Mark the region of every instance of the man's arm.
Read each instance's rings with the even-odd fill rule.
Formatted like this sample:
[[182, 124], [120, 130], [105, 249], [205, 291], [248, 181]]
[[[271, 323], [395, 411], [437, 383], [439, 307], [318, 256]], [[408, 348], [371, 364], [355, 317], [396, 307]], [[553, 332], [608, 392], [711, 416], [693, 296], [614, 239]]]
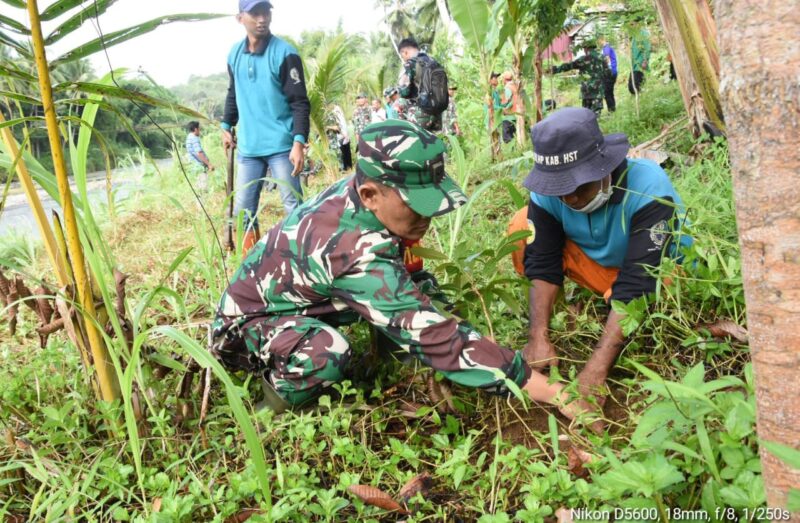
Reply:
[[[646, 266], [659, 266], [663, 252], [669, 245], [671, 237], [671, 223], [675, 210], [670, 204], [672, 198], [666, 197], [649, 203], [633, 215], [630, 228], [631, 232], [625, 257], [617, 278], [612, 287], [611, 300], [618, 300], [626, 303], [655, 290], [656, 279], [646, 271]], [[624, 338], [623, 330], [620, 324], [625, 315], [612, 310], [607, 319], [603, 333], [579, 378], [581, 390], [584, 395], [596, 393], [598, 388], [605, 380], [622, 349]]]
[[280, 67], [279, 76], [282, 86], [282, 90], [287, 99], [293, 115], [293, 145], [289, 158], [294, 166], [292, 175], [295, 176], [301, 172], [304, 162], [304, 145], [308, 139], [310, 128], [309, 116], [310, 112], [310, 103], [308, 99], [304, 77], [304, 72], [301, 58], [296, 54], [288, 54]]
[[295, 138], [302, 137], [302, 143], [306, 142], [308, 138], [310, 127], [309, 117], [310, 111], [310, 103], [307, 94], [302, 61], [297, 54], [288, 54], [284, 60], [280, 68], [279, 76], [283, 93], [287, 99], [293, 115], [293, 127], [292, 132]]
[[223, 145], [226, 150], [234, 145], [234, 139], [230, 131], [238, 122], [239, 116], [236, 98], [234, 73], [230, 64], [228, 64], [229, 84], [224, 107], [224, 114], [222, 122], [223, 141]]
[[215, 167], [211, 164], [210, 160], [206, 154], [201, 148], [196, 155], [199, 160], [210, 170], [215, 170]]
[[[521, 354], [498, 345], [454, 318], [444, 316], [414, 284], [400, 257], [398, 248], [384, 240], [384, 244], [371, 247], [368, 254], [360, 256], [358, 262], [344, 274], [337, 276], [332, 283], [331, 297], [340, 300], [390, 338], [401, 349], [409, 353], [424, 364], [441, 372], [449, 379], [459, 384], [486, 389], [491, 392], [504, 392], [504, 376], [522, 386], [531, 376], [531, 370], [524, 362]], [[504, 375], [497, 377], [498, 369]]]
[[671, 197], [661, 197], [658, 201], [654, 200], [640, 209], [632, 216], [630, 228], [631, 232], [625, 256], [617, 278], [612, 287], [611, 300], [618, 300], [626, 303], [643, 295], [654, 291], [656, 287], [656, 278], [647, 272], [646, 267], [657, 267], [660, 263], [662, 255], [672, 241], [672, 222], [674, 214], [674, 209]]
[[581, 60], [579, 57], [578, 59], [556, 66], [551, 67], [551, 74], [559, 73], [564, 72], [575, 69], [579, 69], [581, 65]]
[[414, 79], [416, 64], [416, 59], [412, 58], [405, 63], [398, 79], [398, 92], [401, 98], [414, 98]]
[[524, 350], [527, 362], [537, 367], [548, 364], [555, 355], [555, 350], [549, 339], [548, 331], [555, 301], [563, 282], [563, 255], [565, 236], [562, 224], [531, 199], [528, 206], [528, 219], [534, 226], [534, 239], [525, 247], [524, 260], [525, 274], [531, 281], [532, 285], [529, 291], [529, 322], [528, 342]]

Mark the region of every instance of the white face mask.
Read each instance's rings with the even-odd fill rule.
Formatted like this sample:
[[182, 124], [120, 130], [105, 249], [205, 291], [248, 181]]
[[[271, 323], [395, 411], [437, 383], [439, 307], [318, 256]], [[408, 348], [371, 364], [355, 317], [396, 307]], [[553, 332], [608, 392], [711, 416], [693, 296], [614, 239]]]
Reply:
[[611, 181], [609, 178], [608, 185], [604, 190], [602, 187], [602, 181], [600, 190], [597, 194], [587, 205], [579, 209], [572, 209], [578, 212], [588, 214], [598, 209], [607, 203], [612, 194], [612, 186]]

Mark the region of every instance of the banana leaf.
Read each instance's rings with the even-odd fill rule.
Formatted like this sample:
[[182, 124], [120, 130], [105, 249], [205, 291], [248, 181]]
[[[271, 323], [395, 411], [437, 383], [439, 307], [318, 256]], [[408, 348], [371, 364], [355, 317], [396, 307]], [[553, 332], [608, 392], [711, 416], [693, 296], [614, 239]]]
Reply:
[[486, 36], [489, 31], [489, 24], [490, 12], [488, 4], [485, 0], [457, 0], [449, 3], [451, 11], [451, 15], [458, 25], [467, 42], [476, 49], [482, 49]]
[[107, 34], [69, 51], [50, 63], [52, 69], [63, 63], [78, 60], [152, 31], [161, 26], [169, 23], [182, 21], [193, 22], [221, 18], [229, 15], [217, 14], [198, 13], [194, 14], [183, 14], [160, 17], [138, 25]]

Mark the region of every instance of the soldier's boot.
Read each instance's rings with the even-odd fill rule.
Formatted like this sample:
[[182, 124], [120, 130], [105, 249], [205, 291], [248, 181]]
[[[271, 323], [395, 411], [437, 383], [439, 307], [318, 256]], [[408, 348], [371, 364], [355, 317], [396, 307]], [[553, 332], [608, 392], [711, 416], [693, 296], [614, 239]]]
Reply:
[[261, 381], [264, 398], [256, 404], [256, 410], [260, 411], [266, 408], [273, 410], [276, 414], [280, 414], [288, 410], [291, 406], [285, 399], [281, 397], [275, 389], [269, 382], [266, 377], [262, 376]]
[[246, 231], [243, 237], [242, 244], [242, 258], [246, 257], [247, 254], [252, 247], [256, 244], [259, 239], [258, 231], [250, 229], [251, 230]]

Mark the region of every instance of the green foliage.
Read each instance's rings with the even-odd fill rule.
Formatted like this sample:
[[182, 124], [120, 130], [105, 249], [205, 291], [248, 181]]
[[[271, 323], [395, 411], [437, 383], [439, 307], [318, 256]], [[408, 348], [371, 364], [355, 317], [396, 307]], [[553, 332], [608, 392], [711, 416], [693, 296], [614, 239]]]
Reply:
[[[198, 219], [195, 201], [173, 167], [162, 178], [146, 174], [135, 179], [139, 189], [113, 200], [115, 215], [100, 205], [81, 210], [82, 232], [91, 246], [88, 257], [103, 303], [112, 314], [107, 336], [124, 389], [120, 405], [95, 405], [76, 350], [59, 334], [38, 350], [33, 321], [23, 316], [16, 339], [0, 336], [0, 430], [14, 433], [17, 443], [0, 447], [0, 520], [224, 521], [254, 511], [254, 520], [380, 520], [395, 517], [350, 495], [348, 486], [369, 483], [393, 494], [418, 473], [431, 473], [435, 487], [409, 502], [410, 520], [551, 521], [560, 507], [630, 511], [616, 520], [634, 520], [635, 510], [662, 517], [668, 507], [708, 511], [710, 521], [723, 521], [716, 507], [729, 507], [734, 520], [766, 504], [755, 427], [755, 394], [747, 344], [714, 338], [696, 325], [724, 318], [744, 325], [744, 300], [726, 144], [694, 144], [678, 127], [665, 143], [675, 154], [669, 171], [690, 212], [685, 231], [696, 239], [679, 268], [667, 262], [655, 272], [660, 280], [654, 297], [612, 307], [627, 314], [624, 327], [631, 336], [610, 383], [614, 395], [608, 399], [609, 433], [599, 437], [562, 425], [554, 412], [535, 405], [522, 412], [519, 403], [452, 386], [453, 411], [438, 410], [447, 402], [428, 397], [425, 371], [415, 367], [392, 367], [369, 383], [342, 382], [312, 406], [277, 416], [251, 408], [259, 393], [249, 378], [224, 372], [204, 349], [205, 327], [239, 255], [224, 258], [210, 224]], [[520, 184], [532, 165], [531, 152], [507, 148], [508, 161], [493, 165], [482, 139], [485, 66], [478, 49], [469, 47], [463, 59], [445, 65], [459, 86], [459, 114], [466, 136], [450, 141], [447, 170], [470, 194], [469, 205], [436, 221], [418, 252], [442, 285], [441, 302], [504, 345], [519, 349], [527, 339], [526, 284], [512, 273], [508, 255], [525, 232], [506, 237], [507, 222], [529, 197]], [[64, 80], [64, 107], [71, 106], [70, 157], [77, 175], [79, 204], [90, 200], [84, 184], [92, 153], [103, 163], [103, 152], [92, 128], [101, 133], [122, 164], [147, 155], [134, 153], [136, 130], [147, 147], [160, 147], [133, 104], [140, 94], [165, 101], [150, 112], [160, 122], [182, 122], [171, 106], [178, 101], [142, 79], [131, 82], [129, 97], [103, 98], [111, 91], [85, 89], [81, 104]], [[357, 89], [389, 82], [398, 63], [386, 41], [310, 33], [298, 43], [307, 66], [313, 108], [320, 110], [323, 100], [349, 100]], [[551, 324], [553, 340], [564, 357], [560, 371], [572, 378], [599, 338], [606, 305], [569, 283]], [[653, 80], [641, 94], [642, 119], [622, 97], [617, 113], [600, 118], [604, 132], [626, 132], [634, 143], [651, 139], [684, 112], [675, 86]], [[201, 386], [185, 401], [174, 397], [180, 378], [192, 359], [215, 373], [207, 419], [200, 425]], [[27, 237], [3, 240], [0, 257], [7, 265], [26, 266], [35, 277], [49, 277], [35, 259], [40, 256]], [[124, 307], [135, 337], [132, 346], [125, 345], [110, 272], [115, 265], [132, 274]], [[17, 89], [30, 79], [24, 69], [5, 63], [4, 88], [27, 110], [36, 91]], [[38, 183], [55, 193], [51, 174], [30, 150], [24, 156]], [[218, 180], [213, 192], [203, 196], [215, 224], [222, 223], [225, 202]], [[595, 456], [578, 475], [563, 438]], [[356, 352], [367, 352], [368, 337], [361, 325], [344, 329]], [[266, 196], [264, 223], [278, 220], [281, 210], [276, 194]], [[385, 69], [355, 56], [366, 50], [388, 51]], [[764, 447], [795, 467], [797, 452], [762, 441]], [[559, 82], [565, 100], [576, 100], [577, 84]], [[212, 161], [221, 166], [222, 150], [207, 143]], [[180, 96], [187, 97], [206, 80], [195, 79]], [[133, 117], [130, 127], [118, 124], [116, 111]], [[0, 168], [8, 169], [14, 161], [0, 151]], [[120, 416], [126, 424], [116, 431], [107, 420]], [[193, 107], [213, 114], [211, 99]], [[13, 124], [20, 136], [33, 119]], [[312, 180], [309, 195], [323, 189], [321, 180]], [[510, 59], [508, 46], [498, 51], [499, 62]], [[135, 400], [142, 404], [144, 419], [136, 419]], [[697, 155], [693, 164], [685, 160], [690, 146]]]

